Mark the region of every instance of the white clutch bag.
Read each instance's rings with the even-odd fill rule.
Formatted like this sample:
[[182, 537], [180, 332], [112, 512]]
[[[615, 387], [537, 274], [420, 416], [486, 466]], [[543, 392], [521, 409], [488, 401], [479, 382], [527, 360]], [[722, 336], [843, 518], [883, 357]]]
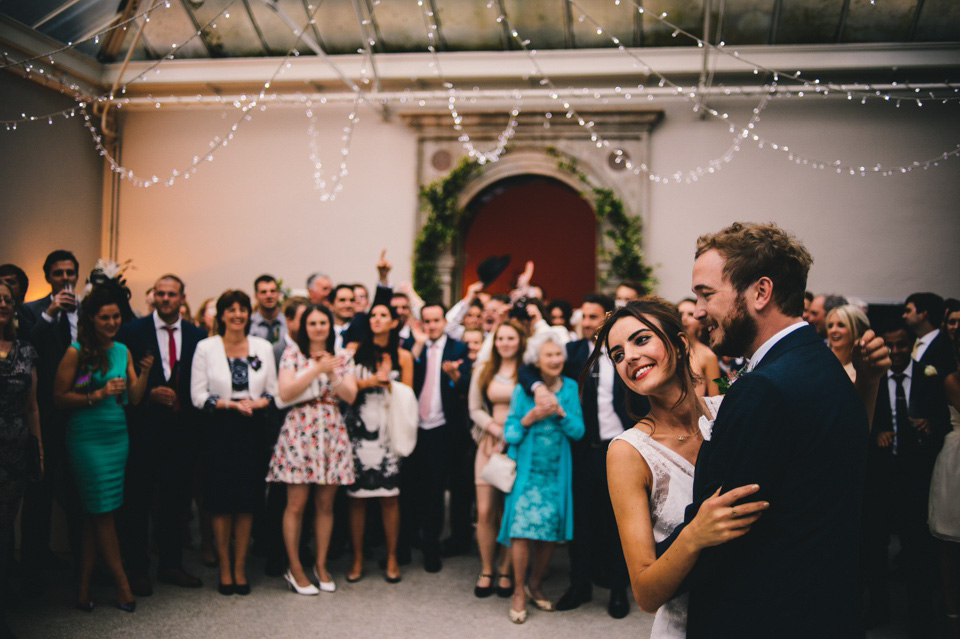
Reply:
[[494, 453], [491, 457], [480, 473], [482, 479], [505, 493], [511, 493], [516, 477], [516, 462], [503, 453]]

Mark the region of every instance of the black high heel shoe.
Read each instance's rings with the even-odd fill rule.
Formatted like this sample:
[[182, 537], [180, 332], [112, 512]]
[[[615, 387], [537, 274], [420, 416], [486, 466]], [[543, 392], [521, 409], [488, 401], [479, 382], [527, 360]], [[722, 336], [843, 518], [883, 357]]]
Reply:
[[[514, 589], [513, 580], [512, 576], [500, 574], [496, 578], [496, 593], [499, 598], [509, 598], [512, 596]], [[506, 587], [499, 586], [499, 584], [502, 579], [506, 579], [510, 581], [510, 585]]]
[[487, 578], [490, 580], [490, 584], [486, 587], [482, 587], [478, 585], [475, 585], [474, 590], [474, 595], [478, 598], [486, 598], [492, 595], [495, 589], [494, 576], [493, 574], [487, 574], [481, 573], [477, 579]]
[[131, 613], [135, 612], [136, 608], [136, 601], [132, 599], [132, 601], [124, 603], [120, 602], [116, 602], [116, 607], [124, 612]]

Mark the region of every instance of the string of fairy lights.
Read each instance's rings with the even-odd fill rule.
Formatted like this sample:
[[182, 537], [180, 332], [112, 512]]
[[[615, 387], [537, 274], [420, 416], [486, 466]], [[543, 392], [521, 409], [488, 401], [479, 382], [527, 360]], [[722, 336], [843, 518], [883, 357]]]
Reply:
[[[787, 72], [749, 60], [721, 41], [715, 45], [669, 21], [667, 12], [651, 13], [634, 0], [612, 0], [616, 7], [625, 4], [671, 30], [672, 37], [682, 36], [714, 56], [727, 56], [756, 74], [773, 78], [752, 91], [760, 98], [747, 125], [739, 126], [728, 113], [706, 105], [704, 96], [717, 94], [697, 85], [686, 87], [675, 83], [618, 39], [575, 0], [568, 4], [578, 12], [578, 22], [594, 28], [598, 36], [606, 36], [617, 50], [632, 59], [634, 66], [656, 86], [616, 87], [610, 90], [562, 88], [547, 75], [537, 59], [537, 50], [510, 22], [500, 2], [488, 0], [497, 24], [504, 26], [532, 66], [531, 77], [537, 80], [541, 89], [509, 91], [514, 107], [509, 111], [508, 122], [492, 151], [478, 150], [466, 130], [457, 103], [476, 103], [478, 90], [466, 91], [453, 86], [442, 70], [438, 48], [439, 22], [424, 0], [415, 0], [423, 18], [431, 67], [444, 89], [414, 100], [422, 107], [442, 99], [465, 151], [480, 163], [497, 162], [514, 136], [525, 95], [546, 93], [547, 97], [562, 108], [563, 115], [583, 128], [597, 148], [612, 148], [618, 162], [623, 161], [626, 169], [657, 184], [690, 183], [720, 171], [746, 144], [783, 153], [789, 161], [812, 168], [857, 176], [872, 174], [890, 176], [939, 166], [941, 162], [960, 156], [960, 144], [933, 157], [894, 166], [855, 166], [838, 161], [825, 161], [799, 153], [788, 146], [755, 133], [761, 115], [771, 98], [839, 96], [865, 105], [868, 99], [922, 107], [926, 99], [952, 103], [960, 99], [960, 86], [948, 83], [870, 85], [866, 84], [838, 84], [804, 76], [801, 71]], [[645, 163], [634, 163], [599, 133], [594, 123], [582, 115], [574, 103], [591, 99], [606, 105], [611, 97], [625, 101], [644, 95], [648, 101], [669, 96], [692, 102], [694, 109], [725, 125], [734, 138], [726, 152], [700, 166], [667, 174], [653, 173]], [[234, 98], [213, 97], [221, 106], [238, 108], [240, 115], [225, 134], [210, 139], [206, 153], [194, 156], [191, 164], [162, 178], [156, 175], [144, 178], [118, 163], [108, 151], [87, 107], [94, 103], [121, 108], [131, 100], [112, 91], [90, 98], [83, 95], [79, 85], [60, 82], [75, 94], [78, 106], [56, 112], [0, 121], [8, 132], [22, 124], [81, 116], [98, 150], [118, 175], [136, 186], [173, 185], [178, 178], [190, 178], [204, 162], [212, 161], [215, 152], [228, 145], [243, 122], [267, 108], [267, 103], [290, 103], [290, 96], [268, 93], [272, 84], [290, 64], [290, 58], [300, 56], [297, 48], [307, 29], [290, 24], [297, 40], [254, 98], [243, 94]], [[323, 201], [333, 200], [342, 189], [353, 132], [359, 119], [359, 105], [399, 99], [400, 104], [408, 103], [409, 89], [399, 96], [377, 91], [363, 91], [349, 80], [325, 54], [323, 59], [349, 84], [354, 102], [340, 135], [340, 169], [328, 178], [320, 158], [321, 151], [319, 118], [313, 98], [297, 95], [307, 114], [309, 158], [314, 167], [313, 181]], [[6, 52], [0, 70], [18, 66], [28, 75], [35, 73], [53, 80], [58, 74], [41, 66], [44, 60], [55, 66], [54, 56], [91, 39], [97, 44], [103, 35], [117, 28], [123, 29], [141, 19], [148, 21], [155, 10], [171, 7], [170, 0], [158, 0], [143, 11], [84, 39], [47, 53], [14, 62]], [[129, 85], [145, 79], [151, 73], [160, 73], [160, 66], [209, 28], [216, 29], [216, 20], [229, 19], [232, 1], [182, 43], [172, 44], [167, 52], [131, 79], [116, 88], [124, 96]], [[361, 24], [361, 37], [371, 44], [357, 50], [366, 57], [360, 71], [362, 85], [369, 87], [368, 67], [373, 68], [374, 37]], [[752, 93], [739, 87], [724, 90], [724, 95], [742, 95]], [[308, 25], [314, 23], [319, 6], [309, 5]], [[194, 103], [208, 103], [212, 98], [197, 95]], [[544, 126], [548, 127], [552, 112], [544, 113]], [[170, 98], [180, 105], [190, 102], [185, 98]], [[155, 108], [170, 100], [157, 98]], [[796, 86], [780, 85], [781, 79]], [[329, 103], [321, 96], [320, 105]]]

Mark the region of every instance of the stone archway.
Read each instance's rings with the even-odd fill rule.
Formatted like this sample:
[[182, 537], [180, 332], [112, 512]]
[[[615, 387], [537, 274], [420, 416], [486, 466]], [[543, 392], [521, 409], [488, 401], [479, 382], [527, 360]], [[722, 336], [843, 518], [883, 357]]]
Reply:
[[[616, 150], [637, 164], [649, 162], [649, 133], [662, 117], [661, 111], [611, 112], [582, 113], [610, 145], [600, 147], [590, 139], [590, 134], [572, 118], [549, 117], [547, 112], [528, 112], [520, 114], [510, 150], [496, 162], [488, 162], [461, 191], [458, 204], [464, 208], [485, 189], [502, 180], [523, 175], [536, 175], [554, 179], [579, 192], [585, 187], [577, 177], [560, 168], [551, 149], [572, 158], [593, 185], [609, 187], [624, 204], [629, 215], [639, 217], [648, 229], [650, 221], [645, 215], [649, 181], [626, 170], [622, 162], [616, 160]], [[418, 134], [418, 182], [424, 185], [444, 178], [466, 152], [451, 128], [448, 114], [419, 114], [400, 115]], [[473, 281], [474, 275], [463, 272], [465, 264], [461, 241], [454, 241], [436, 262], [445, 301], [454, 302], [463, 287], [463, 280]], [[477, 148], [493, 148], [504, 124], [503, 114], [465, 114], [462, 123]], [[609, 288], [599, 285], [610, 271], [600, 252], [595, 252], [598, 288]], [[418, 230], [425, 223], [426, 211], [418, 210], [416, 218]], [[596, 236], [599, 242], [606, 242], [603, 225], [598, 225]]]

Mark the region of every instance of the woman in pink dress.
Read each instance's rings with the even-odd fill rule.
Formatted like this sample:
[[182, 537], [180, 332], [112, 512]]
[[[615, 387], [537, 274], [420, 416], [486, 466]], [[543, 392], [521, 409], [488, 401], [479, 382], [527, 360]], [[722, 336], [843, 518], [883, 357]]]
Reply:
[[516, 320], [509, 320], [499, 325], [495, 332], [491, 356], [473, 376], [468, 397], [470, 416], [474, 423], [473, 436], [478, 446], [475, 461], [475, 474], [477, 513], [477, 537], [482, 563], [481, 572], [474, 589], [474, 594], [481, 598], [490, 596], [495, 588], [500, 597], [509, 597], [513, 590], [510, 578], [510, 554], [502, 551], [497, 571], [499, 583], [494, 583], [494, 563], [496, 559], [496, 539], [502, 513], [503, 499], [502, 493], [482, 479], [480, 474], [492, 455], [504, 449], [504, 426], [517, 377], [519, 359], [525, 348], [526, 336], [523, 326]]

